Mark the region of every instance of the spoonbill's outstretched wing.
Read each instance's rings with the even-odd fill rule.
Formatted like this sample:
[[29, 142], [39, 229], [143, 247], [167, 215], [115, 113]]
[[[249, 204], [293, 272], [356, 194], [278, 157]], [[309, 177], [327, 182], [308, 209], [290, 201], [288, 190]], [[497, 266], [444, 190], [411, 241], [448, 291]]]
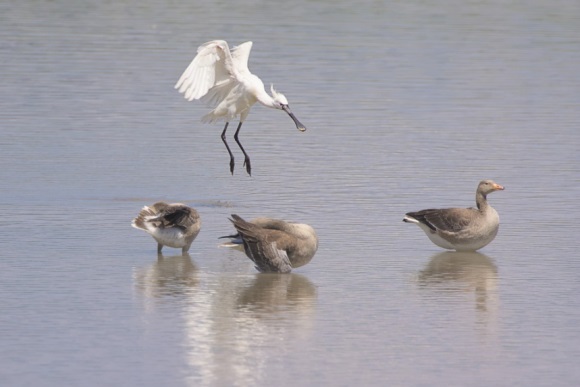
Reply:
[[252, 49], [253, 43], [252, 41], [247, 41], [231, 49], [231, 54], [233, 63], [233, 67], [235, 71], [235, 77], [239, 79], [241, 77], [245, 75], [250, 73], [248, 67], [248, 61], [251, 49]]
[[181, 76], [175, 86], [184, 96], [187, 100], [199, 99], [205, 95], [216, 83], [220, 83], [228, 80], [232, 71], [232, 63], [231, 56], [227, 42], [220, 40], [215, 40], [202, 45], [197, 49], [197, 54]]
[[249, 72], [247, 65], [249, 55], [253, 42], [246, 42], [230, 50], [226, 41], [220, 40], [214, 40], [200, 46], [195, 57], [181, 76], [175, 86], [184, 96], [189, 101], [202, 98], [210, 105], [216, 105], [222, 101], [233, 87], [239, 82], [242, 76]]

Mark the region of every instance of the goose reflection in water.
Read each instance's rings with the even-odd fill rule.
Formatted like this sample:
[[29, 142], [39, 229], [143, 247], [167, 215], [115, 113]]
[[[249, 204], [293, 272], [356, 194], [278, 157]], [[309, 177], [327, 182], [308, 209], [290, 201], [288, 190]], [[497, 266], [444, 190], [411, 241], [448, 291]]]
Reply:
[[298, 350], [309, 340], [313, 329], [316, 309], [317, 287], [307, 278], [298, 274], [258, 273], [253, 275], [218, 275], [203, 286], [208, 288], [206, 292], [196, 292], [195, 302], [187, 303], [184, 308], [186, 336], [184, 344], [187, 361], [192, 372], [191, 379], [186, 377], [189, 386], [210, 386], [261, 385], [269, 367], [277, 364], [286, 351]]
[[186, 294], [199, 284], [198, 269], [188, 253], [183, 255], [167, 256], [158, 253], [158, 260], [153, 264], [141, 269], [137, 269], [134, 275], [135, 285], [145, 296], [152, 298], [157, 298], [165, 296], [172, 296]]
[[237, 299], [237, 307], [241, 309], [251, 311], [259, 314], [280, 312], [292, 310], [303, 314], [312, 312], [314, 307], [313, 302], [316, 298], [317, 293], [317, 289], [308, 278], [297, 274], [286, 275], [277, 273], [263, 273], [255, 276], [253, 282], [242, 290]]
[[268, 367], [279, 362], [284, 352], [298, 350], [309, 340], [313, 329], [317, 304], [317, 287], [307, 278], [298, 274], [257, 273], [252, 275], [242, 275], [225, 272], [211, 272], [198, 270], [194, 262], [187, 256], [160, 257], [157, 262], [134, 272], [135, 288], [153, 302], [144, 302], [144, 307], [150, 311], [155, 323], [159, 304], [164, 303], [163, 311], [173, 310], [174, 316], [172, 327], [182, 332], [182, 341], [178, 350], [183, 352], [184, 360], [187, 365], [183, 374], [185, 385], [191, 386], [236, 385], [260, 385]]
[[497, 302], [497, 267], [489, 257], [483, 254], [474, 252], [445, 252], [433, 256], [425, 268], [419, 274], [418, 279], [421, 286], [447, 291], [474, 292], [475, 296], [475, 305], [478, 311], [485, 312], [496, 312], [498, 307]]

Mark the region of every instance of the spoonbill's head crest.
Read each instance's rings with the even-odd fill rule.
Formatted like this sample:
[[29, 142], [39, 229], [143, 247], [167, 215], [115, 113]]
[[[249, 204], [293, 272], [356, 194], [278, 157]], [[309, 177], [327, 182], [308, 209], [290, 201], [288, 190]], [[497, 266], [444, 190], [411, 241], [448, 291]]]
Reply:
[[282, 106], [286, 106], [289, 104], [287, 99], [283, 94], [278, 92], [274, 89], [273, 84], [271, 86], [271, 91], [272, 97], [277, 104], [282, 105], [278, 108], [282, 109]]

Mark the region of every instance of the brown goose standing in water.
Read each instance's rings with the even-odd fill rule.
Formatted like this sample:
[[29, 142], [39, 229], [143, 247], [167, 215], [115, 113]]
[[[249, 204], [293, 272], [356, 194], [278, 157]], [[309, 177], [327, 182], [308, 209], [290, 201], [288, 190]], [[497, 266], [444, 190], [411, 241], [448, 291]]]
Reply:
[[167, 246], [175, 248], [181, 248], [183, 255], [188, 251], [192, 243], [199, 233], [201, 226], [201, 220], [198, 212], [194, 209], [184, 204], [178, 203], [169, 204], [164, 202], [158, 202], [150, 206], [144, 206], [137, 217], [132, 222], [132, 227], [144, 230], [152, 236], [158, 243], [158, 253], [161, 253], [163, 246]]
[[491, 180], [484, 180], [479, 183], [476, 193], [476, 200], [477, 208], [462, 208], [430, 209], [407, 213], [403, 219], [404, 222], [417, 224], [426, 234], [433, 243], [442, 248], [460, 251], [474, 251], [480, 249], [493, 241], [498, 232], [499, 224], [499, 216], [497, 212], [487, 201], [487, 194], [499, 190], [504, 190], [504, 187]]
[[234, 239], [241, 239], [246, 254], [255, 264], [256, 269], [261, 272], [268, 272], [289, 273], [292, 269], [308, 264], [318, 249], [318, 238], [314, 229], [309, 225], [268, 218], [258, 218], [249, 223], [237, 215], [232, 214], [231, 221], [239, 234], [226, 237]]

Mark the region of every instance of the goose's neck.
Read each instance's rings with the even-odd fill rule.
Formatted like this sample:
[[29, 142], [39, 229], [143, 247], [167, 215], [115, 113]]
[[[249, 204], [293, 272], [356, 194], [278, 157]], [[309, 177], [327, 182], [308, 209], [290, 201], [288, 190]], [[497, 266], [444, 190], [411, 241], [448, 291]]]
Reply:
[[301, 224], [295, 223], [286, 223], [285, 226], [285, 231], [300, 239], [310, 239], [312, 238], [312, 234], [309, 226]]
[[317, 237], [316, 233], [312, 227], [308, 225], [304, 224], [294, 223], [286, 223], [284, 231], [285, 231], [297, 238], [304, 241], [312, 244], [317, 246]]
[[264, 227], [270, 229], [274, 229], [282, 231], [287, 231], [289, 224], [290, 223], [284, 222], [286, 221], [276, 219], [268, 218], [257, 218], [251, 221], [253, 223], [261, 227]]
[[316, 233], [312, 227], [305, 225], [301, 227], [297, 233], [301, 239], [309, 240], [312, 243], [317, 246], [318, 242], [318, 238]]
[[306, 240], [311, 239], [317, 241], [317, 236], [315, 230], [311, 226], [304, 224], [287, 222], [282, 220], [275, 219], [269, 218], [257, 218], [251, 222], [261, 227], [278, 230], [292, 235], [297, 238]]
[[476, 201], [477, 207], [481, 212], [485, 212], [489, 206], [486, 196], [484, 193], [478, 191], [476, 194]]

